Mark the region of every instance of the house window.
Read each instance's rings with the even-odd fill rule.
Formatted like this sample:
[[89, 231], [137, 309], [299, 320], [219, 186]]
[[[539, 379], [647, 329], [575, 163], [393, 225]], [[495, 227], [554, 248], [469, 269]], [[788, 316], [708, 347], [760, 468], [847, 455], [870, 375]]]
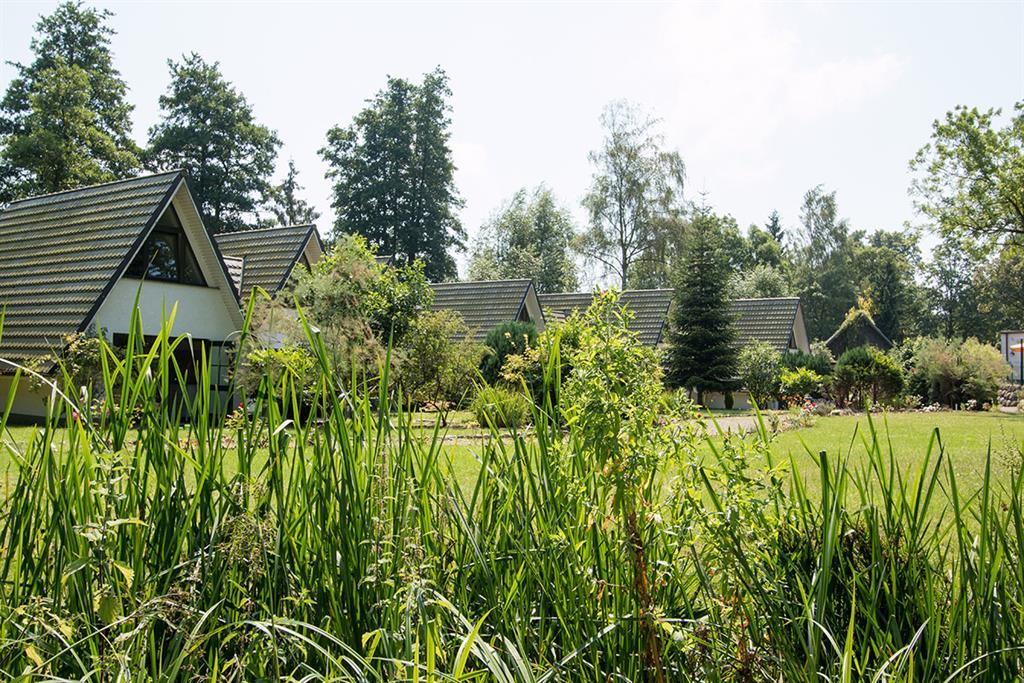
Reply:
[[144, 244], [126, 271], [128, 277], [157, 280], [186, 284], [205, 286], [206, 282], [176, 213], [173, 207], [169, 207], [158, 221]]

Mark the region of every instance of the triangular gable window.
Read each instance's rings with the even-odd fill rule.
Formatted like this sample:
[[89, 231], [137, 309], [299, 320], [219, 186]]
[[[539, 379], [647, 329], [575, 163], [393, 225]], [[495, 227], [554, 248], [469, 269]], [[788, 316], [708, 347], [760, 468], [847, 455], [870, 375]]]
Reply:
[[176, 212], [172, 206], [168, 208], [160, 218], [144, 244], [125, 273], [129, 277], [165, 281], [185, 284], [205, 286], [206, 282]]

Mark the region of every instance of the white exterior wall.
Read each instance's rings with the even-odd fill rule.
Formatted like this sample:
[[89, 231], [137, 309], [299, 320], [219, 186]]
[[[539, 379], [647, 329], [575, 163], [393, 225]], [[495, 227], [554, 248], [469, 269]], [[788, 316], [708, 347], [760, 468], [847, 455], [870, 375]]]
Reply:
[[[12, 415], [35, 417], [44, 417], [46, 413], [46, 406], [50, 396], [50, 390], [44, 386], [33, 390], [30, 385], [30, 377], [22, 373], [19, 381], [12, 408]], [[0, 416], [5, 409], [13, 381], [13, 377], [8, 375], [0, 375], [0, 400], [4, 401], [0, 407]]]
[[115, 285], [95, 315], [93, 323], [110, 340], [112, 333], [128, 333], [130, 326], [133, 306], [138, 293], [140, 317], [145, 334], [155, 335], [161, 330], [165, 315], [169, 318], [174, 313], [172, 336], [191, 334], [193, 338], [220, 341], [228, 339], [237, 329], [235, 322], [224, 306], [219, 290], [215, 288], [179, 284], [154, 280], [141, 280], [122, 278]]
[[1022, 355], [1020, 352], [1011, 349], [1024, 341], [1024, 330], [1017, 330], [1015, 331], [1005, 331], [1000, 333], [1000, 343], [1001, 351], [1005, 360], [1009, 363], [1012, 371], [1011, 376], [1012, 381], [1020, 383], [1021, 379]]

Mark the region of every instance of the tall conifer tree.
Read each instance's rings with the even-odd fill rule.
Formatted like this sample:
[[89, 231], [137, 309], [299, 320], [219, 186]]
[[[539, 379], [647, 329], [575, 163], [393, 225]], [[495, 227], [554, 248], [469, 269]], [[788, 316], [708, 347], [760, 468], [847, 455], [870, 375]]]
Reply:
[[126, 102], [127, 86], [114, 66], [109, 44], [114, 31], [106, 24], [112, 13], [83, 7], [80, 2], [64, 2], [51, 14], [40, 19], [30, 45], [35, 58], [28, 65], [14, 64], [18, 74], [10, 83], [0, 104], [0, 201], [13, 199], [30, 194], [52, 192], [123, 177], [134, 172], [139, 167], [138, 148], [131, 138], [131, 105]]
[[208, 228], [214, 233], [255, 227], [257, 210], [268, 201], [271, 191], [270, 181], [280, 143], [275, 132], [256, 122], [251, 104], [223, 76], [217, 63], [208, 63], [193, 52], [179, 62], [169, 61], [171, 81], [166, 94], [160, 97], [163, 119], [150, 130], [150, 145], [147, 151], [147, 165], [156, 170], [185, 169]]
[[698, 402], [703, 402], [706, 391], [730, 391], [736, 387], [737, 367], [736, 332], [728, 301], [730, 270], [722, 245], [722, 219], [705, 206], [695, 211], [684, 242], [684, 250], [675, 274], [675, 292], [670, 317], [668, 368], [667, 378], [672, 385], [696, 390]]
[[456, 212], [463, 204], [454, 184], [454, 166], [450, 145], [450, 92], [444, 71], [438, 69], [425, 75], [422, 83], [417, 85], [404, 79], [389, 78], [387, 84], [354, 119], [348, 127], [336, 126], [329, 131], [321, 154], [330, 166], [327, 176], [334, 184], [332, 205], [338, 214], [332, 232], [335, 238], [346, 233], [362, 234], [380, 253], [394, 255], [398, 263], [408, 263], [420, 258], [425, 262], [427, 278], [435, 282], [456, 277], [456, 265], [452, 251], [463, 248], [466, 235]]

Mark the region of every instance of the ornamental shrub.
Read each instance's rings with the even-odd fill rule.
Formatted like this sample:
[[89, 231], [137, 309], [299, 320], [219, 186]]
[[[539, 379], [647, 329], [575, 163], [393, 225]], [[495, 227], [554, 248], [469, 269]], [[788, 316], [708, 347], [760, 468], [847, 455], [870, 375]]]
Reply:
[[487, 386], [480, 389], [471, 403], [470, 408], [479, 426], [486, 429], [492, 426], [498, 428], [519, 428], [529, 423], [531, 419], [531, 402], [520, 392], [500, 387]]
[[779, 394], [783, 401], [790, 403], [797, 403], [809, 397], [816, 397], [821, 396], [824, 378], [816, 372], [807, 368], [802, 367], [792, 370], [784, 370], [781, 374], [779, 382]]
[[537, 337], [536, 325], [529, 323], [517, 321], [502, 323], [488, 333], [484, 343], [488, 351], [480, 366], [481, 373], [485, 381], [489, 384], [495, 384], [501, 377], [501, 371], [507, 357], [514, 355], [521, 354], [536, 343]]
[[781, 364], [781, 354], [766, 342], [757, 341], [743, 347], [738, 356], [739, 375], [744, 387], [748, 392], [752, 400], [760, 407], [764, 408], [775, 397], [779, 390], [779, 376]]
[[783, 354], [781, 358], [781, 365], [783, 369], [789, 369], [806, 368], [825, 378], [832, 374], [834, 359], [828, 347], [822, 342], [814, 342], [810, 348], [810, 352], [797, 351]]
[[838, 359], [833, 376], [833, 384], [836, 400], [840, 403], [846, 405], [852, 404], [860, 406], [869, 400], [875, 404], [887, 404], [904, 389], [905, 383], [903, 372], [895, 360], [872, 346], [860, 346], [848, 350]]
[[[420, 404], [431, 403], [438, 407], [442, 404], [460, 404], [471, 396], [478, 366], [485, 352], [483, 346], [472, 341], [471, 332], [458, 313], [451, 311], [427, 311], [419, 314], [405, 335], [400, 366], [400, 380], [407, 397]], [[447, 412], [443, 411], [441, 420], [446, 421]]]
[[930, 338], [921, 341], [916, 353], [912, 377], [915, 386], [921, 386], [930, 403], [938, 403], [949, 406], [965, 405], [970, 401], [976, 406], [994, 402], [1001, 384], [1009, 374], [1010, 368], [995, 347], [981, 342], [974, 338], [963, 341]]

